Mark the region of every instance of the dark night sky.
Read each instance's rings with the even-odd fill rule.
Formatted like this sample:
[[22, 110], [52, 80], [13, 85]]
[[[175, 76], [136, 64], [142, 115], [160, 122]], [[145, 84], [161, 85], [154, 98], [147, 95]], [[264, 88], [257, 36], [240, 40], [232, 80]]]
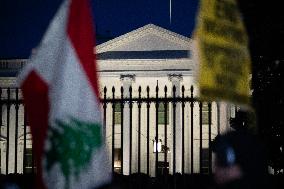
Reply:
[[254, 0], [238, 0], [246, 25], [250, 40], [251, 52], [253, 56], [259, 55], [266, 56], [271, 58], [280, 59], [284, 60], [283, 43], [284, 45], [284, 20], [283, 7], [281, 1], [275, 0], [266, 1]]
[[[94, 20], [97, 30], [97, 34], [102, 35], [110, 35], [114, 37], [121, 35], [150, 23], [152, 23], [186, 36], [190, 36], [194, 26], [196, 12], [197, 8], [198, 0], [172, 0], [172, 23], [170, 26], [169, 17], [169, 0], [125, 0], [121, 1], [113, 0], [91, 0], [94, 16]], [[27, 1], [17, 0], [1, 0], [0, 9], [0, 58], [26, 58], [30, 55], [30, 50], [38, 44], [50, 20], [56, 11], [61, 1], [62, 0], [31, 0]]]
[[[91, 0], [97, 32], [101, 36], [109, 35], [115, 37], [133, 30], [149, 23], [152, 23], [186, 36], [191, 36], [192, 31], [194, 26], [198, 0], [172, 0], [172, 24], [169, 23], [169, 0]], [[50, 20], [54, 14], [62, 0], [31, 0], [27, 1], [19, 0], [0, 0], [0, 58], [26, 58], [30, 55], [30, 50], [38, 44]], [[273, 0], [268, 1], [250, 0], [238, 0], [241, 8], [248, 32], [250, 40], [251, 52], [253, 56], [263, 55], [283, 59], [282, 47], [284, 43], [284, 19], [280, 4], [281, 1]]]

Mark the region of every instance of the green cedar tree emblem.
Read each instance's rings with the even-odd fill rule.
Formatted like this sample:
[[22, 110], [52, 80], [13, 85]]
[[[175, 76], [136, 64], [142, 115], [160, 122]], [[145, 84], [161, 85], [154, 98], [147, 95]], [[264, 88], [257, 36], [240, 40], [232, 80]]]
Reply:
[[92, 123], [83, 121], [73, 118], [71, 118], [69, 122], [65, 122], [60, 120], [56, 120], [54, 127], [49, 127], [48, 134], [48, 139], [50, 143], [50, 147], [45, 151], [46, 161], [46, 170], [48, 171], [57, 163], [59, 164], [62, 172], [65, 178], [65, 188], [68, 189], [69, 188], [70, 176], [73, 175], [78, 179], [80, 173], [90, 162], [92, 157], [92, 153], [98, 148], [102, 145], [101, 126], [99, 123]]

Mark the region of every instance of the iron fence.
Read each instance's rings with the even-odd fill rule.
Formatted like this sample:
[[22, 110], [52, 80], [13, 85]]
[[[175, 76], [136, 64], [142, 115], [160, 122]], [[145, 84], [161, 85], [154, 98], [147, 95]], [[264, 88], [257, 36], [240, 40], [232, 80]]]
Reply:
[[[107, 139], [109, 148], [113, 172], [132, 174], [133, 173], [144, 173], [150, 176], [154, 176], [172, 174], [179, 172], [182, 174], [191, 173], [212, 174], [212, 163], [211, 142], [214, 136], [220, 132], [220, 125], [216, 122], [216, 133], [212, 134], [212, 102], [202, 102], [194, 97], [194, 90], [192, 86], [188, 89], [189, 93], [187, 95], [184, 85], [180, 88], [165, 86], [159, 94], [160, 89], [157, 85], [155, 91], [155, 96], [150, 96], [150, 88], [149, 85], [143, 93], [142, 87], [138, 87], [138, 92], [133, 93], [132, 86], [126, 89], [122, 87], [118, 93], [113, 86], [109, 97], [107, 87], [103, 87], [101, 101], [104, 125], [104, 135]], [[33, 156], [29, 125], [20, 89], [16, 88], [0, 88], [0, 124], [1, 146], [0, 162], [2, 174], [35, 172], [35, 164]], [[120, 166], [114, 165], [117, 158], [120, 162]], [[208, 134], [207, 139], [203, 138], [204, 131]], [[205, 141], [207, 141], [205, 152], [203, 146]], [[159, 139], [164, 141], [163, 145], [159, 144]], [[199, 139], [199, 145], [193, 141]], [[117, 147], [115, 146], [120, 146], [118, 153], [116, 153]], [[116, 132], [116, 128], [120, 128], [120, 132]], [[199, 138], [194, 134], [199, 132]], [[129, 138], [125, 139], [125, 132]], [[199, 170], [195, 171], [198, 164]], [[199, 152], [195, 154], [197, 147]], [[204, 122], [206, 122], [206, 127], [204, 127]], [[154, 135], [154, 140], [150, 137]], [[195, 163], [195, 158], [199, 161]], [[127, 167], [125, 162], [129, 162]], [[151, 169], [154, 165], [154, 171]], [[106, 135], [111, 132], [110, 136]], [[151, 149], [155, 149], [152, 153]]]

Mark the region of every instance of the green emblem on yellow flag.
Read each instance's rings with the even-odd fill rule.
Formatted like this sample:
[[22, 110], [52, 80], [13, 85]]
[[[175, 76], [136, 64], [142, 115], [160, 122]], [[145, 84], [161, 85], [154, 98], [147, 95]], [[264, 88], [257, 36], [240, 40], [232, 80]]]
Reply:
[[197, 26], [195, 36], [197, 41], [198, 51], [198, 57], [200, 64], [199, 78], [198, 78], [200, 89], [200, 98], [204, 100], [224, 100], [247, 105], [250, 103], [249, 99], [250, 81], [249, 83], [250, 67], [250, 57], [248, 49], [248, 39], [246, 33], [236, 2], [233, 0], [201, 0]]
[[54, 165], [58, 163], [63, 174], [65, 178], [65, 188], [68, 189], [69, 188], [70, 176], [73, 175], [77, 178], [85, 166], [89, 165], [92, 158], [93, 152], [102, 145], [102, 140], [101, 133], [100, 124], [95, 123], [91, 123], [79, 120], [73, 118], [67, 122], [59, 120], [55, 121], [55, 126], [49, 128], [48, 134], [48, 138], [50, 145], [45, 154], [46, 158], [46, 170], [49, 171]]

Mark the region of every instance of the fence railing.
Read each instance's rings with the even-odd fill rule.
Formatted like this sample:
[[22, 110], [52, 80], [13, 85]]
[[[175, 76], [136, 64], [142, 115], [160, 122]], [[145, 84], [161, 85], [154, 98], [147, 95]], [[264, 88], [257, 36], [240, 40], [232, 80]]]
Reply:
[[[150, 93], [150, 88], [147, 86], [143, 93], [141, 86], [134, 92], [132, 87], [126, 89], [121, 87], [118, 93], [113, 86], [110, 96], [106, 87], [102, 91], [101, 106], [102, 104], [103, 120], [105, 126], [103, 130], [112, 165], [112, 171], [124, 174], [143, 173], [152, 176], [178, 173], [204, 173], [208, 174], [212, 173], [212, 164], [211, 141], [220, 131], [219, 117], [217, 109], [219, 104], [212, 102], [202, 102], [194, 97], [194, 90], [192, 86], [187, 91], [184, 86], [180, 88], [166, 86], [160, 91], [158, 85], [154, 92]], [[29, 125], [21, 92], [18, 88], [0, 88], [0, 125], [1, 147], [0, 162], [1, 174], [16, 173], [26, 173], [35, 171], [35, 165], [32, 150], [31, 136]]]

